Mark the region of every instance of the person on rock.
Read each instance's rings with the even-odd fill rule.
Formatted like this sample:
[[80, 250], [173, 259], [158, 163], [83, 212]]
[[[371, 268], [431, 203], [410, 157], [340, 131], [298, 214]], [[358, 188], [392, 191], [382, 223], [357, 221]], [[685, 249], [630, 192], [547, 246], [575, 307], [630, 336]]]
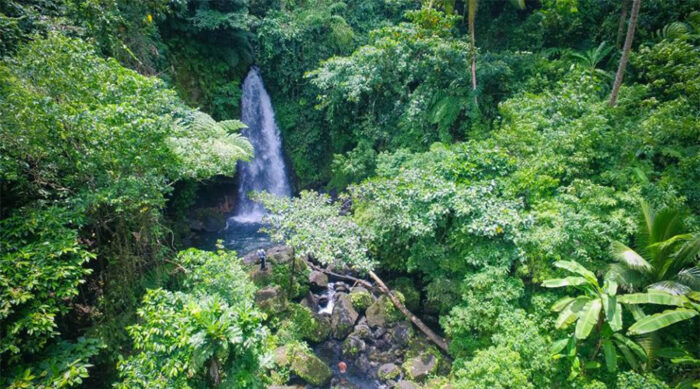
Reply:
[[260, 260], [261, 265], [260, 269], [263, 271], [267, 270], [266, 269], [266, 255], [265, 250], [261, 249], [257, 250], [257, 255]]

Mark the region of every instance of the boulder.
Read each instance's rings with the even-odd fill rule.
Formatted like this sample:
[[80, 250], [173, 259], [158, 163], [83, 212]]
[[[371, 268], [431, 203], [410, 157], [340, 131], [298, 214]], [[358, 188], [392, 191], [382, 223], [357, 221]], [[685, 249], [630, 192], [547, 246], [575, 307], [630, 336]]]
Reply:
[[378, 370], [377, 375], [380, 380], [385, 381], [396, 379], [401, 374], [401, 370], [396, 364], [392, 363], [387, 363], [380, 366]]
[[400, 380], [394, 387], [394, 389], [420, 389], [420, 386], [413, 382], [404, 380]]
[[311, 286], [313, 290], [319, 291], [323, 290], [327, 290], [329, 281], [327, 275], [319, 271], [314, 270], [309, 273], [308, 279]]
[[427, 376], [436, 372], [438, 367], [438, 359], [431, 353], [421, 353], [420, 355], [406, 360], [402, 367], [406, 371], [407, 377], [413, 380], [419, 381], [426, 378]]
[[285, 345], [274, 350], [273, 357], [276, 364], [280, 367], [287, 368], [292, 372], [311, 385], [316, 386], [323, 386], [330, 381], [332, 374], [330, 368], [307, 348], [296, 345]]
[[366, 289], [358, 286], [351, 289], [350, 295], [354, 308], [360, 312], [364, 312], [374, 301], [374, 299], [370, 292]]
[[326, 384], [330, 381], [332, 374], [330, 368], [310, 351], [306, 351], [302, 352], [296, 352], [293, 356], [293, 360], [289, 369], [309, 384], [316, 386], [322, 386]]
[[290, 262], [294, 259], [294, 253], [293, 249], [289, 246], [276, 246], [266, 250], [266, 256], [269, 261], [275, 263], [280, 264], [284, 264]]
[[351, 335], [357, 336], [358, 337], [362, 339], [368, 339], [372, 337], [372, 332], [363, 317], [357, 324], [356, 324]]
[[409, 321], [401, 321], [393, 325], [388, 331], [391, 337], [393, 344], [398, 347], [403, 347], [408, 345], [414, 335], [414, 331], [412, 325]]
[[360, 353], [364, 352], [366, 348], [366, 345], [364, 341], [358, 337], [353, 335], [349, 335], [344, 341], [342, 347], [343, 355], [347, 357], [356, 357]]
[[284, 311], [287, 306], [287, 300], [281, 287], [277, 285], [264, 288], [257, 291], [255, 297], [255, 302], [260, 308], [264, 312], [271, 315]]
[[331, 317], [331, 332], [334, 338], [338, 339], [342, 339], [348, 336], [348, 335], [352, 330], [359, 316], [357, 312], [353, 307], [352, 303], [348, 295], [343, 293], [335, 295], [337, 296], [335, 305]]
[[391, 301], [387, 296], [383, 295], [372, 304], [368, 307], [365, 313], [368, 323], [372, 328], [383, 327], [392, 322], [396, 321], [399, 317], [397, 314], [397, 310]]

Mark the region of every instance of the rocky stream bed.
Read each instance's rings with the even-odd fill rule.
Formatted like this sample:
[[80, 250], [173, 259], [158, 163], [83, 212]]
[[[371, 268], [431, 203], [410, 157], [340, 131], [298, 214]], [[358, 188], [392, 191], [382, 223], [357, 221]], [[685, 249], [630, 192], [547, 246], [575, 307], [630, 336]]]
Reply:
[[[296, 256], [290, 247], [278, 246], [266, 250], [268, 267], [263, 271], [254, 252], [246, 255], [243, 261], [251, 278], [259, 288], [256, 295], [256, 304], [269, 315], [268, 323], [279, 344], [274, 353], [274, 368], [269, 372], [274, 381], [280, 383], [269, 388], [409, 388], [432, 387], [431, 380], [436, 373], [449, 371], [449, 365], [439, 350], [396, 309], [388, 297], [380, 293], [310, 268], [308, 258]], [[342, 361], [347, 365], [347, 371], [341, 374], [338, 364]], [[404, 298], [400, 292], [395, 292], [400, 299]]]

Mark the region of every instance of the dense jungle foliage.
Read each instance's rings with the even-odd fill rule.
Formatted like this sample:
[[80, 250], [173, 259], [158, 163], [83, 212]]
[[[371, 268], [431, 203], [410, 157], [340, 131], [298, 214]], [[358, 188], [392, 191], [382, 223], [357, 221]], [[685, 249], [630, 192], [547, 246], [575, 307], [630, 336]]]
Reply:
[[[238, 160], [249, 160], [255, 152], [240, 130], [241, 83], [250, 66], [258, 66], [271, 95], [298, 197], [285, 199], [258, 193], [267, 209], [270, 236], [323, 265], [361, 277], [378, 273], [400, 292], [400, 300], [447, 340], [450, 365], [418, 384], [426, 388], [700, 388], [700, 0], [145, 0], [7, 0], [0, 2], [0, 386], [11, 388], [105, 387], [134, 388], [264, 387], [285, 384], [291, 372], [274, 366], [273, 350], [282, 344], [306, 354], [323, 329], [302, 304], [274, 310], [256, 303], [257, 284], [236, 252], [222, 249], [210, 252], [186, 247], [187, 215], [198, 188], [218, 176], [234, 177]], [[290, 298], [301, 298], [308, 287], [292, 276], [297, 258], [272, 277]]]

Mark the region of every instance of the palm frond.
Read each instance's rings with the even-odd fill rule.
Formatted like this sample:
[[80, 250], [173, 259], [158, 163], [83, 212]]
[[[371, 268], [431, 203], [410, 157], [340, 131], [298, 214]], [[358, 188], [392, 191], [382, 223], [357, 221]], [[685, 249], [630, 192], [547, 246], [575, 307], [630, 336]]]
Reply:
[[680, 296], [688, 293], [692, 290], [689, 287], [681, 283], [669, 280], [665, 280], [654, 283], [648, 286], [648, 290], [658, 291], [662, 291], [672, 295]]
[[646, 273], [650, 273], [654, 270], [653, 266], [647, 262], [644, 258], [635, 251], [618, 241], [613, 241], [611, 245], [611, 252], [614, 258], [616, 259], [625, 266], [631, 269]]
[[629, 292], [638, 290], [644, 286], [647, 279], [644, 273], [627, 267], [620, 263], [615, 263], [610, 266], [609, 272], [605, 277], [615, 281], [624, 289]]
[[676, 277], [679, 282], [686, 286], [695, 291], [700, 290], [700, 267], [696, 267], [688, 268], [682, 270], [678, 272]]

